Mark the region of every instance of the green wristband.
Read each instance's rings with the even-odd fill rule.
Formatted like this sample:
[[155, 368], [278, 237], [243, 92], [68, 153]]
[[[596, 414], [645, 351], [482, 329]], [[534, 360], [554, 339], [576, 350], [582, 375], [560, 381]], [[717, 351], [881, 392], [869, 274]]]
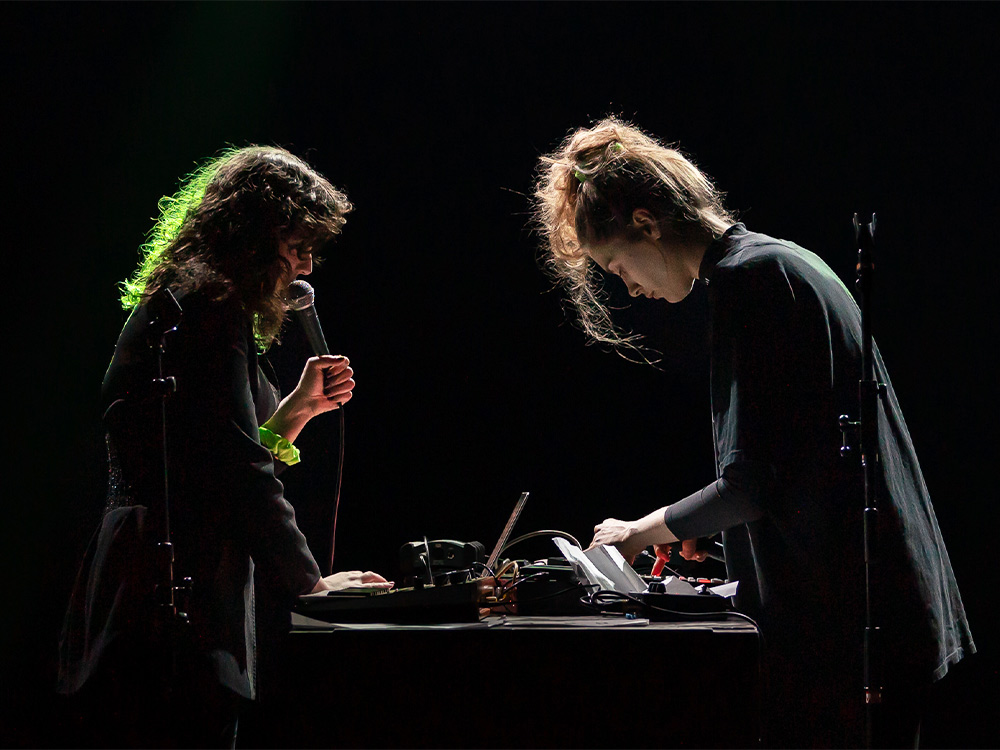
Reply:
[[299, 463], [301, 459], [299, 450], [289, 441], [285, 438], [264, 427], [258, 427], [261, 444], [269, 450], [277, 459], [290, 466]]

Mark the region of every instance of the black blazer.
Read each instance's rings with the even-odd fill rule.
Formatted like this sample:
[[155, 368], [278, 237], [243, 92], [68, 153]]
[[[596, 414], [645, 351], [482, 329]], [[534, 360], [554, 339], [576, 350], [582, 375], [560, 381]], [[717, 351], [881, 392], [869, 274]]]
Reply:
[[[236, 305], [194, 293], [180, 300], [184, 315], [176, 330], [166, 336], [163, 374], [175, 377], [178, 390], [166, 399], [167, 472], [171, 539], [175, 550], [175, 578], [191, 577], [193, 584], [187, 608], [190, 621], [183, 637], [186, 647], [205, 659], [221, 684], [250, 699], [256, 694], [256, 639], [254, 619], [254, 574], [267, 576], [269, 587], [289, 599], [311, 590], [321, 575], [274, 471], [271, 454], [259, 443], [258, 427], [276, 408], [277, 393], [260, 371], [249, 319]], [[132, 313], [121, 334], [102, 389], [109, 454], [108, 500], [104, 516], [88, 548], [72, 594], [60, 645], [59, 690], [69, 693], [77, 691], [91, 675], [109, 646], [119, 638], [157, 648], [153, 633], [154, 590], [165, 574], [153, 555], [156, 542], [164, 540], [164, 489], [161, 399], [150, 386], [158, 372], [157, 350], [149, 345], [150, 310], [144, 304]]]

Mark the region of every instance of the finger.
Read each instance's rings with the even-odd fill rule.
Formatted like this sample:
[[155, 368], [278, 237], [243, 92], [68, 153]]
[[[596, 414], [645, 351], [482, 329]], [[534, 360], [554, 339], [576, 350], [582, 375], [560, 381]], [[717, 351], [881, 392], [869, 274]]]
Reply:
[[331, 368], [326, 368], [321, 371], [324, 384], [334, 384], [346, 381], [354, 377], [354, 371], [350, 368], [346, 368], [338, 370]]
[[348, 367], [340, 370], [336, 370], [332, 368], [328, 368], [323, 371], [324, 385], [336, 385], [347, 381], [354, 377], [354, 371]]
[[621, 523], [618, 519], [610, 518], [606, 518], [605, 520], [598, 524], [594, 526], [594, 531], [595, 535], [602, 531], [604, 529], [609, 526], [620, 525]]
[[323, 386], [322, 386], [325, 393], [332, 393], [336, 391], [341, 391], [346, 392], [352, 390], [355, 386], [356, 382], [349, 376], [344, 378], [328, 379], [324, 379]]
[[307, 364], [312, 364], [313, 366], [332, 367], [339, 369], [349, 365], [350, 361], [346, 356], [340, 355], [317, 355], [307, 359]]
[[329, 395], [324, 394], [324, 398], [328, 401], [326, 403], [336, 406], [344, 405], [351, 400], [353, 395], [350, 391], [346, 393], [341, 393]]
[[325, 377], [333, 373], [339, 372], [349, 367], [347, 358], [324, 355], [309, 358], [306, 362], [304, 372], [309, 372], [322, 374]]
[[323, 368], [323, 376], [330, 380], [345, 380], [348, 378], [354, 377], [354, 370], [350, 367], [331, 367], [324, 365]]
[[378, 574], [371, 571], [367, 571], [362, 574], [362, 579], [366, 582], [386, 582], [387, 580], [382, 576]]
[[346, 391], [352, 389], [356, 383], [352, 377], [353, 373], [331, 376], [324, 377], [322, 386], [325, 391], [342, 390]]
[[346, 394], [352, 391], [356, 384], [356, 383], [353, 379], [349, 379], [339, 383], [324, 382], [323, 387], [323, 394], [328, 397], [331, 397], [340, 394]]

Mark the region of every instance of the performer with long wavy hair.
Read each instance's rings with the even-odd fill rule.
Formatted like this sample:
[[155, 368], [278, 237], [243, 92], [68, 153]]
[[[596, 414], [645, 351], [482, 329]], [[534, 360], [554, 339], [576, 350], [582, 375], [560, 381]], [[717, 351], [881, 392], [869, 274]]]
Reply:
[[[296, 388], [282, 399], [259, 365], [259, 355], [275, 341], [288, 312], [286, 289], [296, 277], [310, 273], [317, 254], [339, 234], [352, 207], [346, 196], [301, 159], [281, 148], [253, 146], [227, 150], [199, 167], [172, 197], [161, 199], [160, 216], [144, 245], [140, 267], [122, 287], [122, 304], [130, 312], [104, 379], [102, 396], [109, 460], [108, 501], [73, 588], [60, 647], [60, 691], [76, 695], [88, 734], [77, 738], [81, 744], [143, 746], [234, 746], [240, 700], [254, 698], [257, 690], [254, 579], [263, 577], [290, 604], [297, 595], [355, 586], [387, 587], [392, 584], [373, 572], [350, 571], [322, 577], [276, 474], [300, 460], [294, 441], [311, 418], [339, 408], [353, 397], [353, 372], [347, 357], [327, 355], [308, 359]], [[169, 533], [175, 563], [164, 562], [162, 543]], [[163, 393], [166, 378], [176, 384], [175, 392]]]
[[[865, 588], [860, 467], [840, 457], [839, 415], [857, 413], [862, 344], [860, 310], [846, 287], [818, 256], [792, 243], [749, 231], [726, 210], [720, 192], [686, 155], [613, 116], [570, 134], [553, 154], [541, 158], [535, 192], [535, 216], [543, 236], [547, 268], [567, 293], [590, 340], [641, 352], [641, 342], [616, 328], [601, 291], [603, 275], [617, 276], [632, 294], [679, 303], [698, 284], [706, 284], [711, 318], [711, 397], [717, 473], [713, 482], [636, 520], [607, 519], [596, 525], [592, 545], [611, 544], [629, 558], [649, 546], [685, 542], [687, 556], [693, 555], [693, 540], [722, 533], [729, 579], [739, 581], [737, 607], [758, 622], [765, 646], [764, 746], [856, 747], [865, 745], [865, 712], [862, 671]], [[880, 404], [880, 545], [876, 587], [883, 616], [881, 650], [885, 665], [885, 703], [879, 708], [876, 746], [912, 745], [919, 736], [920, 705], [930, 685], [975, 648], [950, 561], [903, 417], [883, 363], [875, 349], [876, 374], [887, 390]], [[669, 457], [655, 471], [669, 472]]]

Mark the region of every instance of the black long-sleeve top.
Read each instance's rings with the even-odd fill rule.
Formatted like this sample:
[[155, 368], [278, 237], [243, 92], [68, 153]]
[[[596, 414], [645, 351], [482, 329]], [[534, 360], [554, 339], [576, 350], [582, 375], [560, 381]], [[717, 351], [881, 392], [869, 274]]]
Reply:
[[[841, 458], [840, 414], [857, 415], [861, 349], [861, 312], [847, 288], [818, 256], [792, 243], [749, 232], [738, 223], [706, 250], [699, 278], [708, 285], [711, 321], [711, 389], [718, 481], [665, 510], [667, 526], [682, 539], [722, 532], [729, 577], [740, 582], [737, 605], [759, 620], [770, 651], [787, 670], [800, 673], [799, 692], [811, 691], [803, 683], [825, 673], [860, 690], [860, 656], [864, 621], [863, 482], [857, 461]], [[887, 684], [929, 683], [975, 648], [951, 564], [900, 408], [881, 357], [875, 347], [876, 378], [887, 387], [879, 406], [880, 551], [874, 584]]]

